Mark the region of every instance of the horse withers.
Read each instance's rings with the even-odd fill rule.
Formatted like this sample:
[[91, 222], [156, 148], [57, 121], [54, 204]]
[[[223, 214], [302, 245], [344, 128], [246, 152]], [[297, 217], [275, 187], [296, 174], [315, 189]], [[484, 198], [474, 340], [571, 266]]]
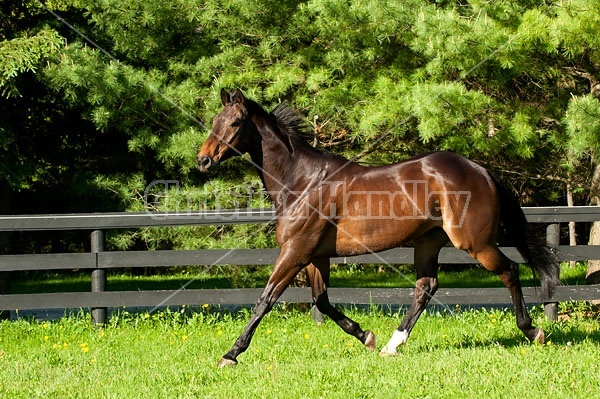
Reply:
[[377, 348], [375, 335], [347, 317], [330, 303], [327, 292], [330, 274], [329, 258], [377, 252], [412, 242], [414, 246], [414, 262], [417, 276], [413, 302], [404, 318], [380, 353], [385, 356], [397, 354], [397, 348], [407, 340], [417, 320], [438, 288], [438, 253], [448, 243], [466, 251], [484, 267], [497, 275], [509, 290], [514, 306], [518, 327], [531, 342], [544, 342], [544, 330], [533, 326], [524, 301], [516, 263], [507, 258], [496, 246], [499, 230], [503, 228], [510, 244], [516, 247], [540, 278], [543, 297], [550, 297], [558, 281], [559, 265], [545, 245], [536, 243], [517, 200], [488, 170], [452, 152], [439, 152], [421, 155], [404, 162], [378, 167], [366, 167], [337, 155], [323, 152], [309, 145], [307, 139], [312, 133], [303, 119], [287, 105], [281, 103], [270, 113], [256, 102], [246, 98], [240, 90], [221, 90], [222, 111], [213, 119], [213, 130], [196, 157], [200, 172], [207, 172], [230, 157], [248, 153], [276, 210], [276, 235], [281, 251], [267, 284], [257, 302], [247, 326], [231, 348], [218, 363], [220, 367], [237, 364], [237, 357], [246, 350], [259, 323], [299, 272], [306, 266], [314, 302], [319, 310], [335, 321], [345, 332], [354, 336], [373, 352]]

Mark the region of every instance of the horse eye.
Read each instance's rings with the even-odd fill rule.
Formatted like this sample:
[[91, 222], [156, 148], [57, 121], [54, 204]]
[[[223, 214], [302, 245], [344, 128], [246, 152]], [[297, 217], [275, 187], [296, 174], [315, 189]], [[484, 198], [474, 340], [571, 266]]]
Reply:
[[241, 122], [241, 119], [235, 119], [231, 124], [231, 125], [229, 126], [234, 127], [240, 126]]

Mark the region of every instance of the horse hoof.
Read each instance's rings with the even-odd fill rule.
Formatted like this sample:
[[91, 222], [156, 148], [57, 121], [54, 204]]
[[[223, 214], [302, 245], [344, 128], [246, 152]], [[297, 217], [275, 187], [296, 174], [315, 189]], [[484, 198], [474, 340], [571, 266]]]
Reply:
[[380, 352], [380, 356], [383, 357], [393, 357], [398, 356], [398, 352], [396, 351], [391, 352], [385, 348], [383, 348]]
[[239, 363], [235, 360], [225, 358], [221, 358], [218, 363], [217, 366], [219, 368], [232, 367], [237, 365]]
[[532, 342], [540, 344], [544, 344], [545, 340], [545, 335], [544, 331], [540, 328], [536, 328], [535, 331], [535, 336]]
[[365, 332], [365, 339], [364, 344], [366, 348], [372, 352], [374, 352], [376, 348], [376, 337], [374, 333], [368, 330], [366, 331]]

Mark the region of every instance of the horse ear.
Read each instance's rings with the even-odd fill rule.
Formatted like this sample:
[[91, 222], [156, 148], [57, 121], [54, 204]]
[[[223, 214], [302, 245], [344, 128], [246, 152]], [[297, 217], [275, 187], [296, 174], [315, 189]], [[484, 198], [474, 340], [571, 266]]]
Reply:
[[241, 90], [237, 89], [231, 94], [231, 102], [235, 104], [244, 105], [245, 101], [245, 98]]
[[220, 93], [222, 105], [225, 106], [231, 102], [230, 99], [230, 97], [228, 92], [226, 89], [222, 88]]

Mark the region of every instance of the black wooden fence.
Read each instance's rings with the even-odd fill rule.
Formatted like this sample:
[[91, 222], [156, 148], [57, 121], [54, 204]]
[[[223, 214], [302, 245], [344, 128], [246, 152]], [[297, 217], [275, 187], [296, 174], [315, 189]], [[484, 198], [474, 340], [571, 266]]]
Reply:
[[[108, 291], [106, 273], [114, 268], [228, 264], [233, 265], [267, 265], [275, 262], [280, 249], [181, 250], [141, 251], [104, 251], [104, 231], [112, 229], [193, 225], [221, 225], [247, 223], [273, 223], [275, 218], [273, 209], [246, 209], [207, 212], [163, 213], [105, 213], [13, 216], [0, 216], [0, 231], [25, 231], [90, 230], [91, 253], [69, 253], [0, 255], [0, 272], [8, 271], [73, 269], [89, 269], [91, 274], [91, 291], [83, 292], [0, 295], [0, 310], [91, 308], [94, 323], [105, 323], [108, 307], [150, 307], [209, 304], [218, 305], [245, 305], [254, 303], [262, 289], [195, 289], [132, 291]], [[537, 207], [523, 208], [529, 222], [547, 224], [547, 243], [556, 248], [560, 261], [600, 259], [600, 246], [581, 245], [575, 246], [559, 245], [560, 223], [600, 221], [600, 207]], [[332, 303], [363, 304], [411, 304], [414, 288], [330, 288], [329, 295]], [[441, 287], [431, 303], [451, 305], [462, 304], [511, 304], [508, 292], [505, 288], [477, 288], [445, 289]], [[330, 259], [332, 263], [372, 263], [413, 264], [413, 250], [409, 248], [397, 248], [379, 253]], [[546, 305], [546, 313], [552, 319], [556, 314], [556, 302], [600, 299], [600, 286], [559, 286], [552, 303]], [[467, 253], [452, 248], [443, 248], [440, 257], [440, 264], [467, 264], [475, 262]], [[289, 288], [279, 300], [292, 303], [311, 302], [310, 288]], [[537, 288], [524, 288], [525, 300], [529, 303], [540, 303]], [[507, 256], [516, 261], [524, 261], [515, 248], [501, 248]]]

